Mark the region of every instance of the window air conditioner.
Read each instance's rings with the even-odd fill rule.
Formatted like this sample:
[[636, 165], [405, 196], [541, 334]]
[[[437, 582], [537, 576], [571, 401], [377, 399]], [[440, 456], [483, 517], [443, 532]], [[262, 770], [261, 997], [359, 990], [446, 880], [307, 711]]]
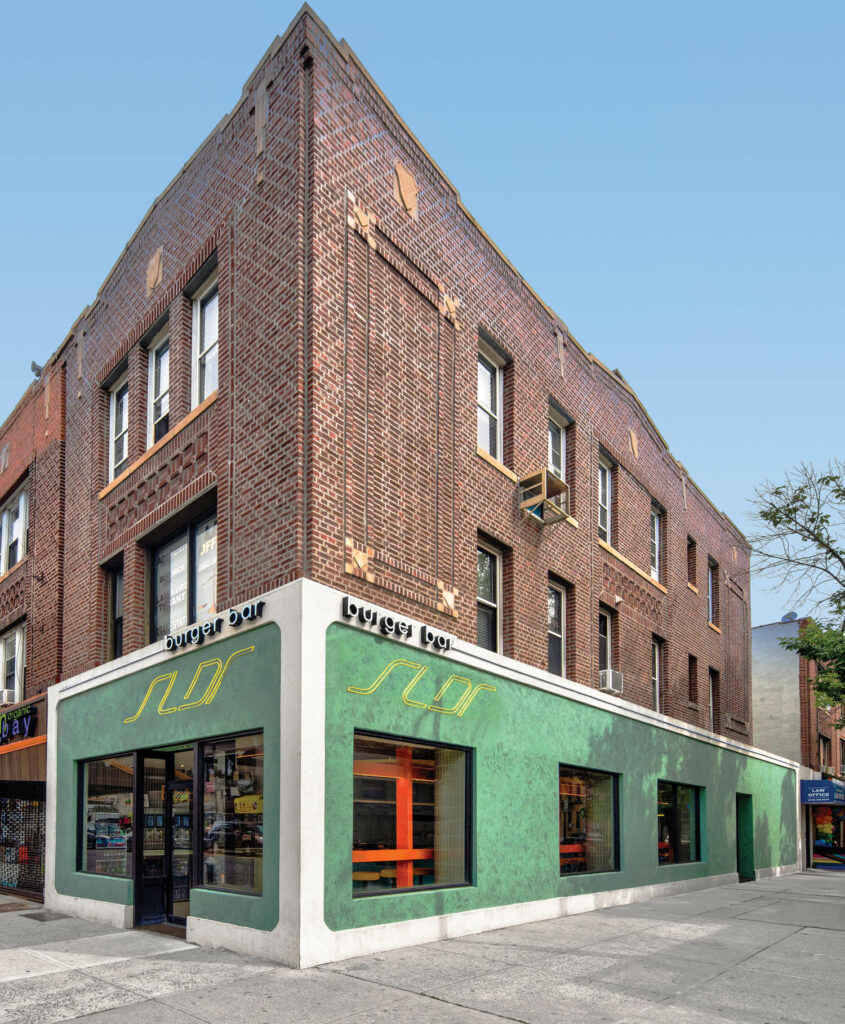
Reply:
[[839, 774], [838, 773], [835, 766], [823, 764], [820, 767], [821, 773], [835, 776]]
[[0, 692], [0, 706], [3, 706], [15, 703], [15, 691], [11, 689], [2, 689]]
[[543, 525], [553, 524], [569, 518], [569, 486], [549, 469], [543, 468], [520, 478], [518, 482], [519, 506], [523, 518], [533, 517]]
[[623, 694], [623, 675], [621, 671], [615, 670], [601, 670], [599, 673], [599, 686], [601, 690], [619, 695]]

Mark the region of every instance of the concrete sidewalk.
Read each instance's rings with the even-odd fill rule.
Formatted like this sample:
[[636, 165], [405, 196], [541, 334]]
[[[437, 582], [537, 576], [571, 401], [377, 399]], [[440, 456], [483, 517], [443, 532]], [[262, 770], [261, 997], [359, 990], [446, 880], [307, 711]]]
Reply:
[[845, 960], [845, 874], [807, 872], [778, 879], [726, 886], [375, 955], [299, 972], [257, 959], [206, 949], [148, 931], [112, 931], [82, 920], [46, 912], [36, 904], [4, 911], [15, 899], [0, 896], [0, 1022], [40, 1024], [82, 1018], [91, 1024], [285, 1024], [342, 1021], [346, 1024], [494, 1024], [496, 1019], [544, 1024], [608, 1021], [647, 1024], [768, 1024], [842, 1019], [841, 965]]

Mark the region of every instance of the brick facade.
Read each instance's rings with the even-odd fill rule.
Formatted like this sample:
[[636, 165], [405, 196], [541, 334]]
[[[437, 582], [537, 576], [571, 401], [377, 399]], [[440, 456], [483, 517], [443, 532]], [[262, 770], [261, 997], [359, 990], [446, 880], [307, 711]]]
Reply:
[[[519, 662], [547, 667], [547, 585], [551, 575], [567, 589], [567, 676], [585, 685], [598, 686], [597, 620], [600, 604], [614, 616], [614, 666], [623, 671], [625, 700], [651, 704], [651, 637], [662, 640], [662, 712], [706, 728], [709, 722], [708, 671], [716, 673], [715, 728], [726, 735], [751, 741], [749, 551], [742, 534], [694, 485], [623, 378], [586, 352], [473, 220], [448, 182], [353, 55], [306, 9], [268, 51], [235, 106], [154, 204], [93, 301], [49, 364], [50, 412], [45, 415], [43, 377], [1, 429], [14, 440], [14, 467], [0, 476], [4, 496], [28, 471], [32, 482], [30, 560], [0, 586], [0, 624], [27, 615], [30, 684], [35, 691], [103, 662], [109, 656], [107, 568], [123, 560], [125, 652], [150, 642], [151, 548], [200, 509], [217, 507], [217, 605], [223, 608], [304, 576], [475, 640], [476, 546], [480, 536], [502, 553], [502, 651]], [[544, 527], [518, 514], [516, 478], [546, 465], [549, 402], [567, 412], [566, 475], [572, 496], [570, 520]], [[192, 410], [192, 293], [214, 267], [219, 281], [219, 388], [203, 405]], [[502, 350], [505, 361], [502, 461], [486, 459], [476, 445], [476, 359], [481, 335]], [[147, 344], [165, 324], [171, 337], [171, 431], [147, 449]], [[129, 470], [108, 483], [108, 391], [125, 371], [129, 384]], [[598, 540], [596, 482], [600, 450], [614, 459], [610, 546]], [[650, 579], [649, 519], [653, 501], [662, 508], [662, 579]], [[708, 558], [716, 563], [718, 623], [708, 624]], [[696, 540], [697, 586], [688, 585], [687, 537]], [[698, 701], [689, 701], [689, 655], [698, 658]], [[161, 248], [160, 274], [147, 274]]]

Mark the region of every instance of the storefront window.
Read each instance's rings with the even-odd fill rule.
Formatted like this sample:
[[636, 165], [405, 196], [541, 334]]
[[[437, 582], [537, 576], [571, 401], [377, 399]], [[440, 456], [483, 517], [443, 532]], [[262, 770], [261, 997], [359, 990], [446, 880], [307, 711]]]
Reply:
[[82, 805], [85, 834], [83, 839], [82, 870], [98, 874], [128, 877], [131, 873], [131, 857], [133, 814], [133, 787], [134, 771], [132, 755], [85, 762], [82, 767], [83, 783]]
[[467, 884], [469, 880], [468, 805], [469, 752], [461, 749], [426, 745], [399, 740], [356, 734], [354, 742], [353, 783], [353, 835], [352, 866], [353, 894], [364, 895], [399, 889]]
[[597, 872], [618, 870], [617, 817], [617, 775], [593, 771], [561, 765], [559, 771], [560, 815], [560, 874]]
[[699, 788], [659, 781], [657, 799], [658, 831], [658, 864], [685, 863], [700, 860], [699, 818], [700, 812]]
[[262, 893], [263, 873], [263, 735], [259, 733], [205, 743], [202, 752], [203, 808], [202, 885], [256, 895]]

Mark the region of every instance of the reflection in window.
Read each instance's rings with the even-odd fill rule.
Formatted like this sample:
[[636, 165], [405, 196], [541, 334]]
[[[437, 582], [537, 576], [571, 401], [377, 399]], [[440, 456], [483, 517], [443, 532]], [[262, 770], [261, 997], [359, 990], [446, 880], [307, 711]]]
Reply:
[[593, 771], [561, 765], [559, 771], [560, 815], [560, 874], [594, 872], [618, 870], [617, 839], [617, 775]]
[[213, 516], [185, 530], [156, 550], [153, 561], [154, 609], [154, 637], [158, 639], [216, 613], [217, 518]]
[[263, 883], [263, 735], [258, 733], [250, 735], [204, 743], [202, 756], [203, 793], [202, 885], [260, 896]]
[[699, 831], [699, 788], [659, 781], [657, 800], [658, 828], [658, 859], [660, 864], [683, 863], [700, 860]]
[[354, 782], [352, 872], [353, 892], [360, 895], [416, 887], [467, 884], [468, 878], [467, 793], [468, 760], [466, 751], [356, 734], [354, 744]]
[[132, 755], [85, 762], [82, 767], [83, 780], [82, 805], [85, 832], [82, 855], [82, 870], [98, 874], [128, 877], [131, 873], [131, 845], [133, 821], [133, 784], [134, 772]]

